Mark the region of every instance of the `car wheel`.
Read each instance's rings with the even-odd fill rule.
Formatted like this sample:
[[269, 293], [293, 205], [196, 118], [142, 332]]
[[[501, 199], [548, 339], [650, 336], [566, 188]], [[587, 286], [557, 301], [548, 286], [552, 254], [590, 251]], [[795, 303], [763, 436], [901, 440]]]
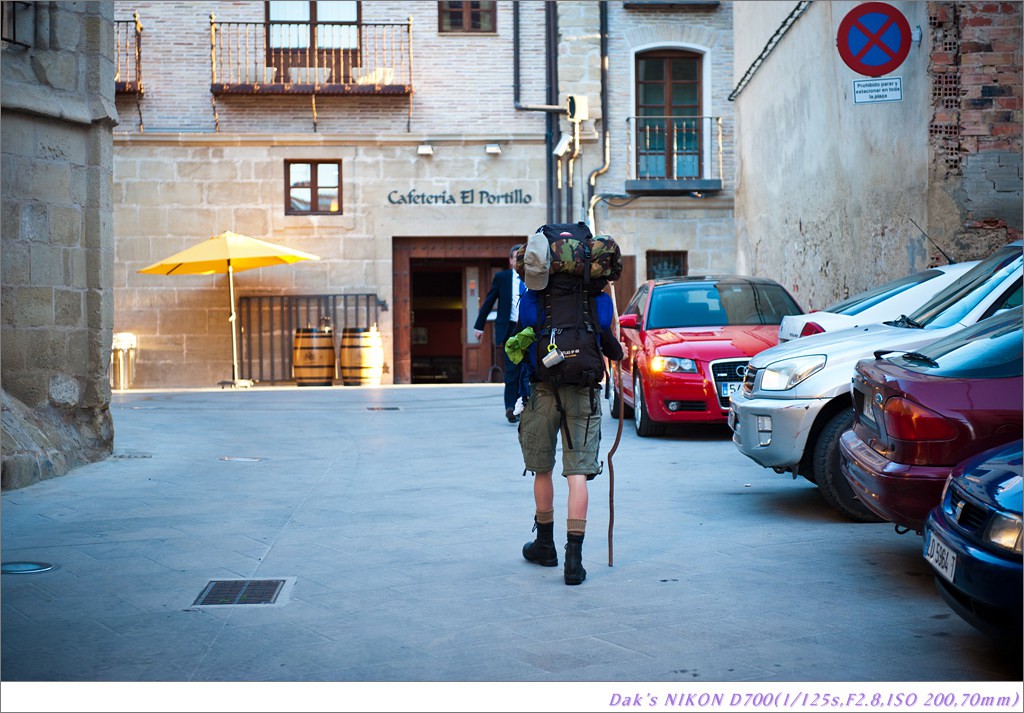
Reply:
[[860, 522], [881, 522], [884, 521], [856, 498], [851, 486], [841, 471], [839, 442], [841, 435], [853, 425], [854, 416], [852, 409], [846, 408], [831, 418], [819, 435], [814, 448], [813, 466], [815, 481], [824, 500], [839, 512], [851, 519]]
[[622, 397], [617, 388], [613, 379], [609, 389], [610, 394], [609, 399], [609, 411], [610, 417], [616, 421], [619, 417], [620, 402], [622, 405], [624, 418], [630, 418], [632, 415], [632, 409], [622, 401]]
[[642, 437], [654, 436], [661, 435], [663, 430], [661, 425], [655, 423], [650, 419], [643, 394], [641, 380], [639, 374], [634, 375], [634, 405], [633, 412], [635, 429], [637, 434]]

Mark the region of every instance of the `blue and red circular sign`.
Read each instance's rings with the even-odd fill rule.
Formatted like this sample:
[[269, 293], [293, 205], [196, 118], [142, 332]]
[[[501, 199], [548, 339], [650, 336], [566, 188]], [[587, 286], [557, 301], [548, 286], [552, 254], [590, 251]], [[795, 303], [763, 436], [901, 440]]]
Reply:
[[879, 77], [895, 70], [907, 57], [911, 43], [911, 32], [908, 21], [899, 10], [883, 2], [866, 2], [854, 8], [841, 21], [837, 35], [837, 45], [841, 58], [851, 69], [866, 76]]

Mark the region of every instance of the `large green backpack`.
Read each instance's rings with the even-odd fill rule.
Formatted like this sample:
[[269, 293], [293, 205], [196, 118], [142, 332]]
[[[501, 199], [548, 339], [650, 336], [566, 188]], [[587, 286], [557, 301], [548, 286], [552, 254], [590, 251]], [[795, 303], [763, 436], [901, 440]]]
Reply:
[[[547, 224], [537, 229], [536, 234], [543, 234], [548, 241], [550, 253], [550, 263], [549, 272], [553, 275], [559, 273], [565, 273], [583, 278], [589, 266], [589, 275], [591, 279], [603, 278], [610, 281], [619, 280], [623, 267], [621, 251], [617, 243], [611, 236], [603, 235], [594, 236], [584, 222], [565, 224]], [[525, 269], [524, 258], [527, 247], [525, 243], [516, 254], [516, 270], [522, 278]]]

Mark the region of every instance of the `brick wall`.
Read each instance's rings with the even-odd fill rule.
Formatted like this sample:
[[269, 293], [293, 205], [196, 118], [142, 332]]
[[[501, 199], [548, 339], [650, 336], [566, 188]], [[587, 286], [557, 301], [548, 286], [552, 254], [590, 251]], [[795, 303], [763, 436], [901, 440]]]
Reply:
[[940, 192], [931, 202], [956, 226], [940, 236], [964, 255], [979, 258], [998, 246], [1022, 236], [1022, 68], [1021, 45], [1022, 4], [1015, 2], [967, 3], [929, 2], [929, 23], [932, 35], [931, 60], [933, 115], [928, 129], [933, 156], [932, 175]]
[[[496, 34], [440, 34], [437, 29], [437, 2], [388, 2], [376, 1], [361, 3], [363, 22], [412, 22], [413, 96], [340, 97], [317, 96], [317, 133], [451, 132], [455, 129], [472, 133], [488, 131], [498, 134], [538, 129], [538, 115], [513, 111], [512, 56], [512, 1], [499, 2]], [[146, 131], [212, 132], [216, 129], [211, 91], [210, 14], [219, 22], [263, 22], [265, 3], [252, 0], [245, 2], [115, 2], [117, 18], [126, 21], [136, 11], [143, 26], [143, 74], [146, 91], [136, 107], [135, 98], [119, 97], [117, 106], [125, 118], [125, 130], [134, 130], [139, 111]], [[312, 99], [308, 96], [219, 96], [215, 103], [221, 133], [306, 133], [314, 130]], [[544, 103], [544, 3], [523, 1], [520, 8], [522, 53], [521, 60], [522, 101]]]

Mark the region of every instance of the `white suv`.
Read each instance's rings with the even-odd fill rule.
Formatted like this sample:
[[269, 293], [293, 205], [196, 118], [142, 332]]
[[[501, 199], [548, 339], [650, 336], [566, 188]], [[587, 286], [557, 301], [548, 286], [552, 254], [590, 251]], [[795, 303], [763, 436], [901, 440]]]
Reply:
[[801, 475], [817, 485], [824, 499], [843, 514], [860, 521], [878, 521], [877, 517], [856, 499], [840, 469], [839, 437], [852, 426], [853, 416], [850, 386], [856, 362], [877, 352], [909, 351], [970, 325], [998, 311], [1021, 304], [1022, 266], [1022, 242], [1016, 240], [982, 261], [911, 314], [892, 321], [803, 337], [762, 351], [749, 361], [742, 388], [732, 395], [729, 418], [734, 443], [740, 452], [766, 468]]

